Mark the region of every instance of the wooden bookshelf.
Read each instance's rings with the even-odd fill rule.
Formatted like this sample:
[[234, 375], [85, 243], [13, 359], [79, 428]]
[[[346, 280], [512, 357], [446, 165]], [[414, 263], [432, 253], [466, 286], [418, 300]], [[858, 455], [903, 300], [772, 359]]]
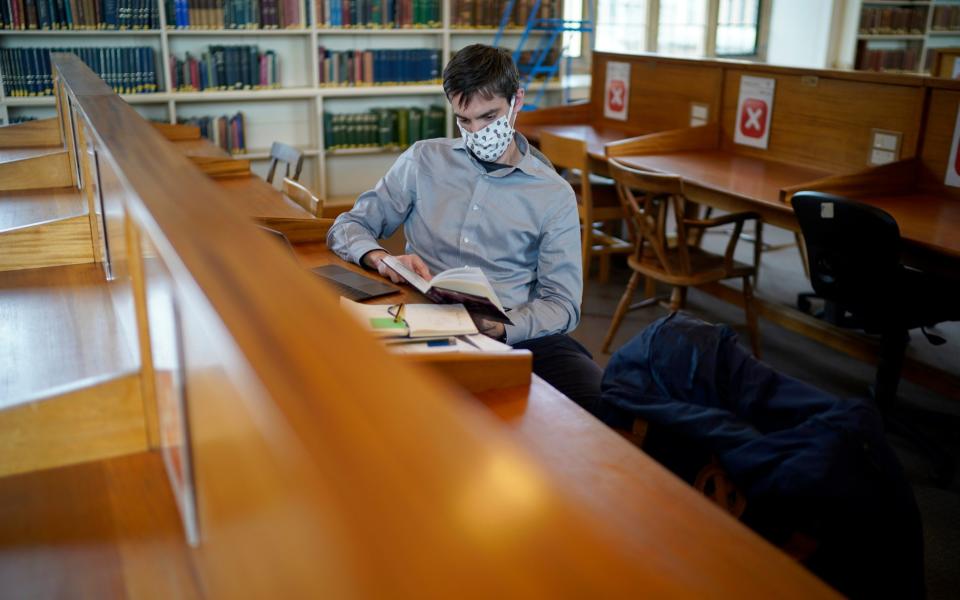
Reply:
[[[311, 22], [306, 28], [266, 29], [233, 29], [173, 28], [164, 2], [158, 2], [160, 29], [141, 30], [0, 30], [0, 48], [69, 45], [111, 45], [122, 39], [153, 47], [157, 58], [157, 75], [161, 89], [158, 93], [121, 95], [146, 118], [176, 123], [179, 119], [204, 115], [216, 117], [244, 112], [248, 148], [267, 149], [274, 140], [309, 149], [301, 180], [321, 198], [345, 193], [354, 181], [358, 187], [348, 191], [358, 195], [363, 178], [355, 175], [383, 168], [383, 152], [340, 154], [336, 170], [328, 169], [323, 141], [323, 112], [355, 112], [382, 105], [390, 107], [444, 104], [440, 84], [352, 86], [321, 86], [317, 50], [321, 45], [335, 50], [422, 47], [439, 49], [443, 65], [457, 49], [474, 42], [492, 43], [498, 28], [454, 26], [455, 0], [441, 0], [442, 27], [397, 28], [327, 27], [313, 19], [315, 1], [307, 0]], [[172, 90], [169, 57], [182, 58], [188, 50], [194, 55], [199, 45], [256, 44], [263, 50], [275, 50], [280, 60], [281, 88], [264, 90], [178, 91]], [[53, 97], [6, 97], [0, 89], [0, 125], [17, 118], [53, 116]], [[547, 83], [548, 101], [559, 101], [563, 88], [589, 89], [589, 76], [566, 77], [565, 62], [561, 61], [561, 79]], [[255, 173], [263, 175], [268, 167], [269, 152], [247, 152]], [[524, 28], [512, 27], [505, 31], [504, 45], [515, 47]], [[446, 106], [445, 134], [452, 135], [454, 130], [451, 110]], [[275, 132], [294, 131], [299, 137]], [[265, 116], [269, 107], [274, 115]]]
[[[926, 73], [931, 69], [933, 53], [937, 48], [960, 44], [960, 28], [945, 27], [942, 20], [937, 17], [944, 10], [960, 10], [960, 3], [955, 0], [935, 0], [927, 2], [861, 1], [856, 8], [859, 20], [854, 38], [855, 47], [853, 67], [859, 70], [867, 70], [900, 73]], [[908, 18], [897, 18], [898, 10], [901, 15], [917, 12], [917, 19], [913, 22]]]

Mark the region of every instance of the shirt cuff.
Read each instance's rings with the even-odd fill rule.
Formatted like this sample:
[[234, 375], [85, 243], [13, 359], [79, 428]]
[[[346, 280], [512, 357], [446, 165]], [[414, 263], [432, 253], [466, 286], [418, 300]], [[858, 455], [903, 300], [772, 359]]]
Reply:
[[351, 248], [352, 254], [351, 261], [365, 268], [368, 267], [361, 262], [363, 257], [368, 253], [377, 250], [387, 251], [374, 241], [365, 241], [357, 243]]

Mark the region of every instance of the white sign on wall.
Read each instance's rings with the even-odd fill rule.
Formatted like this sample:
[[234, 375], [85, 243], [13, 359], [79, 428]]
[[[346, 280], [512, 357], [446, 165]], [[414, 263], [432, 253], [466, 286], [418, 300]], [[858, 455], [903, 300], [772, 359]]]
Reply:
[[630, 64], [622, 62], [606, 62], [606, 75], [604, 109], [604, 116], [608, 118], [626, 121], [628, 117], [628, 109], [630, 82]]
[[958, 114], [952, 138], [951, 148], [947, 165], [944, 183], [949, 186], [960, 187], [960, 155], [958, 155], [958, 143], [960, 143], [960, 107], [958, 107]]
[[741, 77], [737, 113], [737, 120], [734, 138], [734, 143], [766, 149], [768, 144], [775, 86], [776, 81], [772, 78], [762, 78], [745, 75]]

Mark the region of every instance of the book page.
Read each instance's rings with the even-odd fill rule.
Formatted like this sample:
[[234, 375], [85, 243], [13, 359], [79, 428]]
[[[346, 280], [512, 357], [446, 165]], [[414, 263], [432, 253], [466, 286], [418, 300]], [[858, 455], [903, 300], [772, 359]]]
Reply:
[[483, 271], [475, 267], [462, 267], [445, 271], [435, 276], [430, 285], [436, 288], [442, 288], [488, 298], [501, 313], [506, 313], [495, 291]]
[[383, 262], [390, 268], [403, 277], [405, 280], [422, 293], [426, 293], [430, 287], [430, 283], [408, 268], [400, 261], [395, 257], [387, 255], [382, 258]]
[[447, 304], [443, 305], [429, 304], [407, 304], [404, 308], [404, 318], [409, 329], [411, 337], [460, 335], [461, 334], [473, 334], [478, 332], [475, 324], [464, 306], [459, 304]]

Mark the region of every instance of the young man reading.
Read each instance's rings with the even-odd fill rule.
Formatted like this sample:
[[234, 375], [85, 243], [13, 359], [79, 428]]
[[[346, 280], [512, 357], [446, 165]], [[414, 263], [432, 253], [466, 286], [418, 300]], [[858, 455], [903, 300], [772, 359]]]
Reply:
[[484, 271], [513, 321], [513, 326], [476, 318], [481, 333], [534, 353], [533, 371], [591, 412], [599, 404], [601, 371], [585, 349], [566, 334], [579, 323], [582, 288], [582, 267], [578, 212], [573, 190], [513, 127], [524, 100], [517, 70], [508, 51], [478, 44], [464, 48], [453, 57], [443, 72], [444, 91], [452, 106], [462, 138], [423, 140], [405, 151], [373, 190], [361, 194], [352, 210], [339, 216], [327, 235], [328, 246], [342, 258], [375, 269], [399, 283], [401, 278], [381, 261], [388, 254], [376, 241], [389, 236], [402, 224], [407, 242], [406, 254], [396, 258], [427, 280], [436, 272], [460, 266], [479, 267]]

